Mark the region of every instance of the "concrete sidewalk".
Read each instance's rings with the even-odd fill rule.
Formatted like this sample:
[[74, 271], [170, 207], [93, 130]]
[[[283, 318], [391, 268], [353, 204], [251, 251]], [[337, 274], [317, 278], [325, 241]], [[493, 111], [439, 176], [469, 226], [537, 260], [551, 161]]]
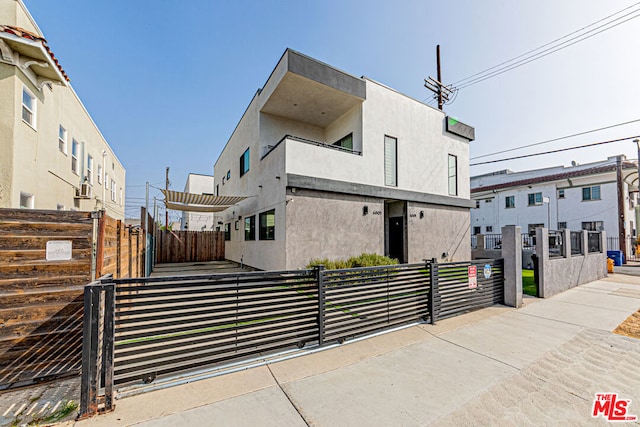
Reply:
[[640, 307], [640, 279], [612, 274], [606, 279], [575, 288], [547, 300], [525, 298], [525, 308], [493, 307], [430, 325], [420, 325], [289, 360], [171, 388], [118, 400], [114, 412], [69, 425], [86, 426], [174, 426], [178, 425], [271, 426], [446, 425], [588, 425], [605, 423], [602, 418], [594, 419], [590, 416], [595, 392], [618, 392], [621, 398], [632, 399], [630, 414], [640, 415], [640, 340], [616, 335], [609, 332]]

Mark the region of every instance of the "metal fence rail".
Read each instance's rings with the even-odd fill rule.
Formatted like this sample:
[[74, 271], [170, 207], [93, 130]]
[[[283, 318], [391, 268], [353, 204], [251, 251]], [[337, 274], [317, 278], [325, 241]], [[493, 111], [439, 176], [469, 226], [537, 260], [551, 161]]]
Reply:
[[[127, 279], [104, 278], [86, 286], [81, 416], [90, 416], [102, 409], [111, 410], [115, 385], [152, 383], [156, 378], [188, 373], [205, 368], [211, 368], [308, 345], [317, 347], [403, 325], [449, 317], [504, 301], [502, 260], [480, 260], [471, 262], [439, 264], [432, 260], [425, 263], [326, 271], [321, 267], [310, 270], [259, 272], [200, 276]], [[471, 289], [468, 268], [472, 265], [477, 267], [477, 287]], [[484, 266], [490, 270], [490, 278], [485, 278]]]
[[428, 315], [429, 274], [424, 264], [405, 265], [325, 271], [323, 275], [324, 309], [324, 329], [323, 342], [334, 340], [342, 342], [346, 339], [399, 325], [426, 320]]
[[[434, 264], [434, 276], [437, 282], [438, 290], [435, 294], [434, 307], [434, 317], [441, 319], [451, 317], [476, 309], [504, 303], [504, 290], [503, 259], [491, 260], [469, 262], [438, 264]], [[469, 284], [469, 270], [470, 266], [475, 266], [477, 273], [477, 287], [471, 288]], [[489, 278], [485, 278], [484, 269], [488, 265], [491, 271]]]
[[314, 276], [307, 271], [297, 272], [280, 272], [227, 274], [191, 279], [167, 281], [162, 278], [132, 282], [118, 283], [116, 295], [115, 384], [141, 380], [150, 381], [157, 376], [242, 358], [259, 353], [294, 347], [317, 338], [317, 289]]

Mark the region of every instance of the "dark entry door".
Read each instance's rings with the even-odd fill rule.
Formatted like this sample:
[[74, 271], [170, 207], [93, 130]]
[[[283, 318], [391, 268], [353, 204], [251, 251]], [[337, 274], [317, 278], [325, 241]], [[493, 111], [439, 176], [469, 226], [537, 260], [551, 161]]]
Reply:
[[404, 217], [390, 217], [389, 220], [389, 254], [391, 258], [396, 258], [401, 263], [405, 263], [404, 256]]

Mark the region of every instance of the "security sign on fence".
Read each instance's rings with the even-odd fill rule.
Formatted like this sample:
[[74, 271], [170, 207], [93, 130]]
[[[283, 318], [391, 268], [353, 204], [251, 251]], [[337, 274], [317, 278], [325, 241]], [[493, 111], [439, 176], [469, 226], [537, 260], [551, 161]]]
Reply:
[[468, 267], [468, 277], [469, 289], [473, 289], [477, 288], [477, 266], [473, 265]]

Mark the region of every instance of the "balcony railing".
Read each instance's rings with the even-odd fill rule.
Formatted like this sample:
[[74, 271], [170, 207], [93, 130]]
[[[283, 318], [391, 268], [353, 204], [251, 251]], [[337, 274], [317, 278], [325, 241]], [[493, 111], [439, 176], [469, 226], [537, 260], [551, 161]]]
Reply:
[[362, 155], [362, 152], [348, 148], [332, 145], [324, 142], [316, 141], [301, 137], [290, 135], [286, 135], [278, 141], [275, 145], [271, 147], [262, 155], [261, 159], [263, 159], [280, 145], [284, 141], [288, 139], [291, 140], [330, 149], [347, 153], [358, 155]]

